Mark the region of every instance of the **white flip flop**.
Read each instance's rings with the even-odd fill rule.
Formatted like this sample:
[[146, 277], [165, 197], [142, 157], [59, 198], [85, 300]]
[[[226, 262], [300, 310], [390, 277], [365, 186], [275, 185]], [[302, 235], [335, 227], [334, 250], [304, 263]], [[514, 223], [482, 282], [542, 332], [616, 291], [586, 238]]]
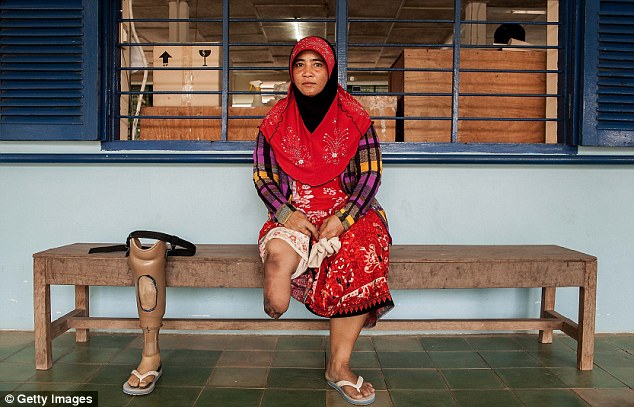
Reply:
[[342, 387], [346, 386], [350, 386], [354, 388], [359, 392], [364, 380], [361, 376], [359, 376], [356, 384], [346, 380], [342, 380], [335, 383], [336, 382], [327, 381], [328, 385], [329, 385], [339, 392], [346, 401], [352, 405], [356, 405], [363, 406], [372, 404], [376, 398], [376, 394], [374, 393], [369, 396], [364, 397], [359, 399], [355, 399], [349, 396], [343, 391]]
[[144, 395], [151, 393], [154, 389], [156, 383], [162, 374], [162, 364], [157, 371], [154, 370], [146, 372], [145, 374], [140, 374], [136, 369], [132, 370], [131, 374], [137, 377], [140, 382], [144, 379], [149, 376], [154, 376], [154, 380], [144, 387], [133, 387], [129, 385], [127, 381], [123, 384], [123, 392], [126, 394], [135, 396]]

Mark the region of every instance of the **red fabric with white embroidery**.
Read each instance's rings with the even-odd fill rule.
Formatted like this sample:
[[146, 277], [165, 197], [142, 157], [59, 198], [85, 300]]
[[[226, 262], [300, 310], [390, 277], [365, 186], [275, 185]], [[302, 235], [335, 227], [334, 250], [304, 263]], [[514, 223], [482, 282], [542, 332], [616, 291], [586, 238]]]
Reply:
[[[316, 129], [312, 133], [306, 128], [299, 111], [291, 85], [286, 97], [278, 102], [269, 112], [262, 122], [260, 129], [275, 152], [276, 159], [281, 168], [294, 179], [310, 185], [320, 185], [332, 179], [343, 172], [350, 160], [356, 153], [360, 139], [367, 131], [372, 123], [368, 114], [360, 103], [338, 85], [337, 94], [325, 116]], [[290, 72], [292, 72], [292, 63], [298, 54], [306, 50], [311, 50], [320, 54], [327, 64], [329, 76], [332, 72], [335, 61], [330, 45], [318, 37], [308, 37], [299, 41], [293, 49], [290, 61]]]
[[[383, 222], [374, 211], [369, 211], [340, 236], [341, 248], [338, 253], [326, 258], [318, 269], [311, 269], [293, 280], [291, 294], [297, 300], [304, 303], [311, 312], [323, 317], [342, 317], [369, 313], [365, 326], [373, 327], [378, 319], [393, 307], [392, 299], [387, 283], [389, 260], [389, 235]], [[314, 187], [295, 181], [293, 187], [293, 203], [296, 208], [305, 212], [310, 221], [319, 228], [324, 220], [346, 203], [347, 196], [340, 186], [338, 179], [334, 179], [318, 187]], [[281, 225], [269, 220], [264, 225], [260, 232], [259, 239], [263, 237], [273, 228]]]

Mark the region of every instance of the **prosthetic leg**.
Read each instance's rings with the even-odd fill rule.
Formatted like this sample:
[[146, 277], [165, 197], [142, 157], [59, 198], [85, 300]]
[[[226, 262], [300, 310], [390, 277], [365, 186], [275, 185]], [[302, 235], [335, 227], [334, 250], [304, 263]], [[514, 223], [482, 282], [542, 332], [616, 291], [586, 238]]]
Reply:
[[152, 392], [156, 382], [162, 374], [158, 336], [165, 310], [166, 299], [165, 267], [167, 258], [166, 254], [167, 246], [164, 241], [159, 240], [152, 246], [148, 248], [143, 247], [138, 239], [130, 239], [128, 262], [133, 275], [137, 295], [136, 299], [140, 326], [143, 331], [144, 343], [141, 362], [137, 369], [133, 370], [130, 378], [123, 386], [124, 393], [131, 395], [144, 395]]

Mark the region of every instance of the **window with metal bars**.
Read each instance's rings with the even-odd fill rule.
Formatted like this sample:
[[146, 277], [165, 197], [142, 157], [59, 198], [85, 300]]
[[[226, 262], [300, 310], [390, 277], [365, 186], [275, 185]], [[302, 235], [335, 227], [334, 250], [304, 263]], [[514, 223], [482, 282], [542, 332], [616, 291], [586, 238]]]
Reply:
[[[407, 160], [421, 152], [533, 153], [559, 162], [578, 145], [599, 146], [634, 146], [632, 37], [634, 33], [634, 0], [489, 1], [469, 2], [455, 0], [421, 1], [342, 0], [338, 1], [132, 0], [117, 1], [85, 0], [0, 0], [0, 140], [101, 140], [103, 150], [150, 150], [171, 149], [240, 152], [245, 160], [260, 120], [275, 101], [284, 95], [288, 80], [287, 55], [298, 37], [321, 34], [337, 46], [340, 82], [370, 111], [388, 159]], [[501, 24], [521, 24], [525, 40], [495, 39], [495, 32]], [[24, 160], [25, 154], [16, 157], [0, 154], [2, 160]], [[491, 156], [507, 163], [509, 154], [500, 154]], [[443, 155], [449, 159], [464, 160], [460, 155]], [[218, 153], [220, 162], [230, 156]]]
[[563, 99], [560, 84], [567, 83], [560, 61], [564, 50], [558, 1], [514, 1], [463, 2], [456, 0], [429, 2], [402, 1], [390, 2], [352, 0], [344, 1], [252, 1], [208, 0], [159, 2], [152, 0], [124, 0], [117, 20], [119, 37], [116, 47], [119, 109], [111, 140], [138, 142], [141, 148], [160, 146], [160, 142], [188, 141], [193, 150], [217, 142], [251, 141], [255, 138], [260, 121], [276, 101], [284, 97], [288, 83], [288, 56], [295, 41], [304, 36], [319, 35], [334, 43], [338, 52], [340, 81], [367, 109], [384, 144], [394, 143], [413, 151], [433, 145], [470, 146], [488, 143], [511, 145], [525, 144], [540, 145], [563, 143], [560, 128]]

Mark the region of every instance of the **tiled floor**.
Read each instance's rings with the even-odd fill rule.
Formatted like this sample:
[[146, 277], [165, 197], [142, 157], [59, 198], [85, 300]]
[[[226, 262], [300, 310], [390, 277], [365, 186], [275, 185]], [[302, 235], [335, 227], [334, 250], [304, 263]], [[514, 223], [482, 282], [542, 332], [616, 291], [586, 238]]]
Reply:
[[[141, 341], [138, 336], [127, 334], [94, 334], [88, 344], [75, 344], [73, 335], [65, 334], [54, 341], [54, 367], [47, 371], [35, 371], [32, 332], [0, 332], [0, 391], [89, 390], [99, 391], [99, 406], [207, 406], [222, 407], [347, 406], [338, 393], [327, 388], [323, 376], [327, 337], [317, 336], [202, 335], [178, 335], [162, 334], [161, 339], [164, 373], [153, 394], [142, 397], [128, 397], [121, 392], [121, 385], [139, 357]], [[514, 335], [396, 336], [361, 336], [352, 357], [353, 369], [372, 382], [377, 391], [375, 407], [494, 406], [569, 406], [626, 407], [634, 404], [634, 335], [597, 335], [594, 370], [582, 373], [575, 369], [575, 342], [564, 336], [556, 336], [553, 345], [539, 345], [536, 335], [518, 334]]]

